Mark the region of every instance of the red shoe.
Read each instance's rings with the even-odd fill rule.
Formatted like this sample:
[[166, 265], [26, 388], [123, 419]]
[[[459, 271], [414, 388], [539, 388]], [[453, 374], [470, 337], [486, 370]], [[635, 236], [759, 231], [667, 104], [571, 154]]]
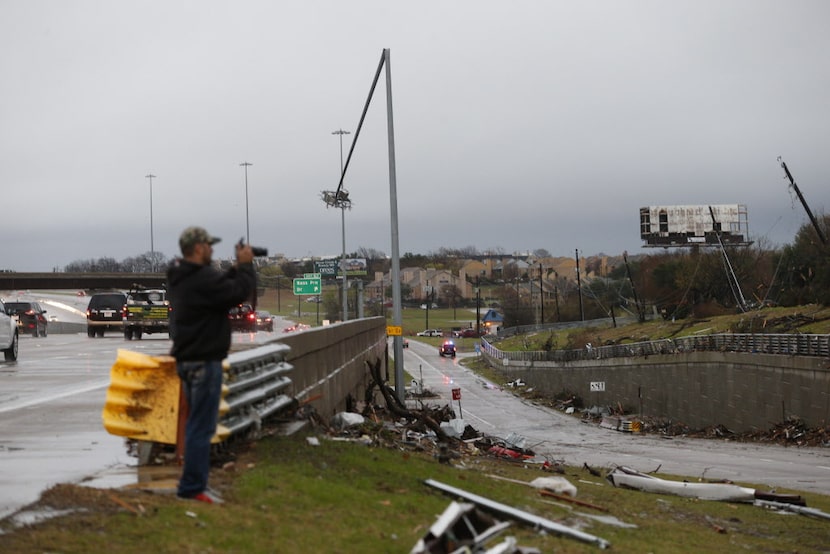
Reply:
[[190, 500], [195, 500], [201, 502], [209, 504], [221, 504], [225, 502], [217, 495], [211, 491], [206, 490], [192, 497], [186, 498]]

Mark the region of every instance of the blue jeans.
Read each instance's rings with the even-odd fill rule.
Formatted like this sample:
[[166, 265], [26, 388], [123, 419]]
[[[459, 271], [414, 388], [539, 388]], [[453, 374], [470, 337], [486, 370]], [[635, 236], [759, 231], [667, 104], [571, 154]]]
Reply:
[[177, 363], [177, 372], [181, 380], [183, 392], [189, 407], [185, 430], [184, 465], [177, 492], [180, 497], [192, 497], [204, 491], [207, 487], [210, 465], [211, 440], [216, 432], [223, 374], [221, 361], [190, 361]]

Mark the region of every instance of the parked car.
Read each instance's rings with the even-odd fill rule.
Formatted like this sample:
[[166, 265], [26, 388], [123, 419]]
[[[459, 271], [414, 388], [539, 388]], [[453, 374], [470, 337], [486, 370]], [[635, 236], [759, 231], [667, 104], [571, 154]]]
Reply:
[[486, 331], [483, 327], [479, 332], [474, 328], [469, 328], [461, 331], [459, 336], [465, 338], [485, 336]]
[[241, 304], [230, 309], [228, 315], [230, 322], [232, 331], [251, 332], [257, 332], [257, 320], [256, 313], [250, 304]]
[[438, 337], [442, 336], [442, 331], [439, 329], [428, 329], [421, 332], [416, 333], [416, 336], [429, 337]]
[[455, 359], [456, 355], [456, 346], [453, 341], [449, 340], [445, 340], [439, 348], [439, 355], [442, 357], [446, 356], [450, 356]]
[[4, 352], [5, 361], [16, 361], [18, 357], [18, 338], [19, 336], [17, 322], [14, 318], [6, 313], [5, 305], [0, 300], [0, 348]]
[[120, 335], [124, 330], [123, 314], [127, 299], [127, 295], [123, 292], [94, 293], [90, 298], [86, 312], [87, 318], [87, 327], [88, 337], [92, 338], [96, 336], [103, 337], [106, 331], [117, 331]]
[[256, 311], [256, 323], [257, 329], [262, 331], [273, 332], [274, 328], [273, 316], [267, 311]]
[[40, 336], [47, 337], [47, 320], [45, 316], [46, 312], [38, 302], [19, 301], [5, 303], [5, 312], [11, 316], [17, 316], [17, 323], [19, 331], [30, 334], [34, 337]]

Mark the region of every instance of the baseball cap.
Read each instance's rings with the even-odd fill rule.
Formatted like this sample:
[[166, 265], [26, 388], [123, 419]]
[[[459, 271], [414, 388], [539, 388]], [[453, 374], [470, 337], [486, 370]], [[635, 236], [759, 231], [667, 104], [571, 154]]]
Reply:
[[199, 243], [208, 243], [212, 245], [216, 243], [220, 242], [220, 238], [211, 236], [204, 228], [196, 226], [192, 226], [185, 229], [181, 234], [179, 240], [179, 244], [182, 251], [183, 251]]

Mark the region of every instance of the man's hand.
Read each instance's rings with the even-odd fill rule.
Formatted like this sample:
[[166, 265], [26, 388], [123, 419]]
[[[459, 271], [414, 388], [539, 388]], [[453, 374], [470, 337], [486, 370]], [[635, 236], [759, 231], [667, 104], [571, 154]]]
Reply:
[[250, 245], [246, 244], [238, 243], [236, 246], [236, 257], [237, 263], [252, 263], [254, 257], [252, 249]]

